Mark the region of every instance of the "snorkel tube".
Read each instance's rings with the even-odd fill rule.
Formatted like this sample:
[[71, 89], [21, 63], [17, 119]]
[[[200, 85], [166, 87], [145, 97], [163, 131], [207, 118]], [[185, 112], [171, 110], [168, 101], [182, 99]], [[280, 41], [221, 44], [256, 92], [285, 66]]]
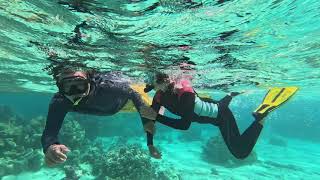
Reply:
[[147, 93], [154, 89], [154, 85], [152, 84], [146, 84], [146, 87], [144, 88], [144, 92]]

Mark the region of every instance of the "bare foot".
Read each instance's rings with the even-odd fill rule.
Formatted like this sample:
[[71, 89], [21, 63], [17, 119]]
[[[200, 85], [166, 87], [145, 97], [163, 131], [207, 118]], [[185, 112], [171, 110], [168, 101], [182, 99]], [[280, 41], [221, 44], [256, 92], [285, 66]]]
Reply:
[[150, 145], [148, 146], [150, 154], [153, 158], [157, 159], [161, 159], [161, 155], [162, 156], [160, 152], [156, 149], [157, 148], [152, 145]]

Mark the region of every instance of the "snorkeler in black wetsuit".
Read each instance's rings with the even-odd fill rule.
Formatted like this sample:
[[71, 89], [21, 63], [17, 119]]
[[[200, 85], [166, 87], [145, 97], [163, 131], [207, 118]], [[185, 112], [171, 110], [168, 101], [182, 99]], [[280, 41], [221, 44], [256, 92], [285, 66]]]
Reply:
[[83, 22], [77, 25], [76, 26], [74, 30], [75, 36], [69, 41], [72, 43], [78, 44], [82, 44], [83, 43], [82, 38], [83, 34], [81, 33], [81, 29], [79, 28], [88, 27], [88, 25], [86, 21], [83, 21]]
[[[41, 141], [45, 155], [45, 160], [47, 165], [52, 166], [63, 162], [67, 159], [66, 154], [69, 150], [65, 145], [61, 144], [58, 138], [59, 131], [63, 123], [64, 118], [68, 112], [75, 112], [87, 114], [109, 116], [119, 112], [124, 107], [128, 100], [132, 100], [137, 110], [141, 112], [141, 109], [151, 109], [142, 99], [140, 94], [131, 86], [128, 81], [124, 81], [121, 77], [121, 74], [113, 72], [109, 73], [92, 73], [80, 70], [75, 70], [67, 69], [55, 75], [56, 83], [59, 88], [59, 92], [55, 94], [51, 101], [47, 117], [46, 125], [42, 135]], [[148, 115], [144, 115], [145, 118], [141, 117], [142, 122], [145, 130], [152, 134], [154, 133], [154, 123], [149, 120]]]
[[[222, 136], [230, 152], [237, 158], [242, 159], [247, 157], [250, 153], [255, 145], [263, 126], [263, 116], [255, 116], [255, 121], [247, 128], [243, 134], [240, 134], [239, 130], [232, 112], [231, 111], [228, 106], [233, 97], [240, 93], [232, 93], [226, 96], [219, 101], [215, 101], [208, 98], [199, 98], [189, 83], [184, 81], [181, 88], [177, 89], [174, 87], [176, 82], [170, 82], [169, 78], [166, 74], [158, 73], [152, 83], [146, 87], [145, 92], [148, 92], [155, 88], [156, 92], [152, 104], [153, 111], [143, 112], [142, 115], [147, 114], [153, 117], [154, 120], [172, 128], [183, 130], [187, 130], [190, 126], [192, 121], [204, 124], [212, 124], [219, 127]], [[169, 111], [181, 117], [181, 119], [175, 119], [162, 115], [158, 113], [162, 105], [164, 107]], [[147, 132], [148, 141], [148, 145], [153, 145], [153, 135]], [[162, 156], [156, 149], [154, 151], [150, 151], [151, 155], [156, 156]]]

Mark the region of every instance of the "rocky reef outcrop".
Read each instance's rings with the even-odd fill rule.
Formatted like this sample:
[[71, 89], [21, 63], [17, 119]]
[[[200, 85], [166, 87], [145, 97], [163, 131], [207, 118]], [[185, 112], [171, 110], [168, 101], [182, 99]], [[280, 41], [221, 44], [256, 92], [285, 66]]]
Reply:
[[228, 149], [221, 135], [216, 135], [209, 139], [202, 149], [202, 159], [210, 163], [227, 167], [234, 167], [251, 164], [257, 162], [257, 155], [253, 150], [251, 153], [247, 158], [243, 159], [238, 159], [233, 156]]
[[0, 162], [0, 177], [9, 174], [17, 174], [23, 171], [36, 171], [40, 169], [42, 165], [42, 161], [43, 157], [40, 147], [41, 147], [40, 143], [41, 131], [43, 129], [37, 119], [32, 119], [27, 127], [25, 126], [25, 122], [22, 118], [18, 116], [7, 106], [0, 106], [1, 117], [0, 118], [0, 155], [1, 153]]
[[[99, 141], [93, 139], [93, 136], [89, 139], [86, 135], [86, 131], [82, 124], [78, 122], [78, 116], [67, 116], [59, 133], [60, 141], [69, 147], [71, 151], [68, 155], [68, 160], [62, 164], [55, 167], [61, 169], [65, 172], [65, 179], [78, 179], [83, 175], [87, 175], [94, 176], [98, 179], [115, 179], [119, 180], [126, 179], [136, 180], [153, 179], [181, 179], [179, 173], [173, 168], [167, 169], [159, 168], [159, 164], [156, 164], [151, 158], [148, 151], [138, 144], [129, 144], [127, 141], [128, 136], [123, 136], [122, 138], [118, 138], [111, 144], [106, 145]], [[18, 174], [27, 171], [36, 171], [45, 166], [43, 162], [44, 157], [41, 145], [41, 137], [45, 124], [46, 117], [38, 117], [31, 119], [24, 119], [16, 115], [12, 109], [6, 106], [0, 106], [0, 112], [5, 113], [0, 115], [0, 154], [4, 154], [0, 158], [0, 177], [11, 174]], [[82, 117], [81, 121], [85, 121]]]

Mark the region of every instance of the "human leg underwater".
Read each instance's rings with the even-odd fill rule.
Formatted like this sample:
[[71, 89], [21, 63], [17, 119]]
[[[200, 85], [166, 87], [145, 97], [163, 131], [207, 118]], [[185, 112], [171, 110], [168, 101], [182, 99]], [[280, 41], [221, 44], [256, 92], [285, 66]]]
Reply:
[[218, 104], [219, 108], [218, 117], [218, 124], [220, 131], [227, 146], [231, 153], [237, 158], [242, 159], [247, 157], [250, 153], [255, 145], [263, 127], [264, 118], [272, 111], [277, 108], [281, 106], [283, 103], [288, 101], [296, 92], [299, 89], [295, 87], [287, 87], [283, 88], [271, 88], [264, 98], [263, 102], [256, 111], [252, 112], [255, 120], [241, 135], [240, 133], [234, 117], [231, 111], [228, 106], [231, 100], [232, 100], [232, 96], [227, 96], [220, 100]]
[[218, 126], [222, 135], [223, 138], [228, 148], [233, 155], [237, 158], [241, 159], [245, 158], [249, 155], [253, 148], [256, 143], [257, 140], [263, 127], [259, 122], [260, 121], [255, 121], [243, 132], [245, 133], [240, 134], [238, 127], [232, 112], [231, 111], [228, 106], [232, 98], [231, 96], [226, 96], [218, 103], [219, 107], [219, 111], [217, 119], [218, 119]]

